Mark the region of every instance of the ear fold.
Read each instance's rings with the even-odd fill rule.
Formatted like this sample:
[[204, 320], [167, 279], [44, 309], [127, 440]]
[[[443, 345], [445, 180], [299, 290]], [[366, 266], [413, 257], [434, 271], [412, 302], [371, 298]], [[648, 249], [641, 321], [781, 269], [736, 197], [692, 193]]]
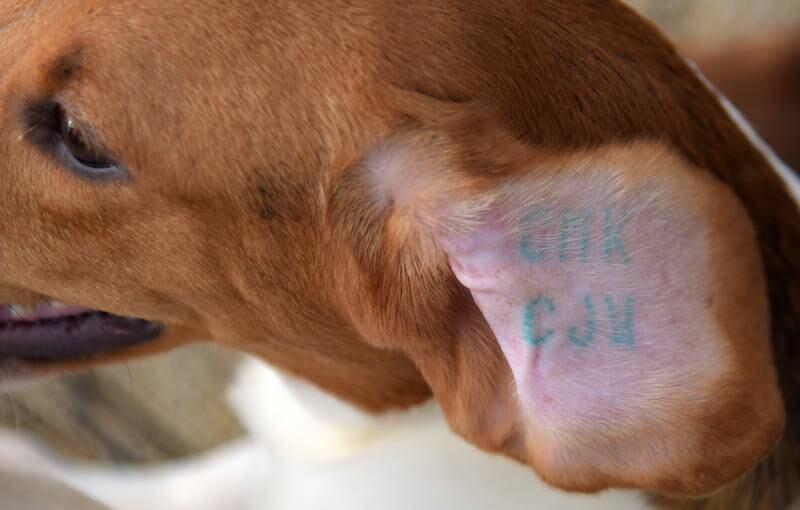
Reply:
[[478, 446], [528, 463], [547, 481], [566, 490], [592, 491], [612, 487], [636, 488], [665, 493], [696, 495], [713, 491], [743, 475], [772, 447], [783, 427], [783, 412], [770, 347], [766, 288], [753, 228], [737, 197], [701, 169], [694, 168], [662, 146], [642, 143], [573, 153], [546, 153], [518, 142], [493, 121], [491, 115], [468, 106], [439, 105], [415, 96], [405, 106], [417, 123], [377, 146], [365, 160], [341, 179], [330, 200], [336, 235], [351, 247], [347, 262], [361, 279], [342, 283], [353, 322], [364, 337], [381, 346], [402, 349], [415, 361], [440, 402], [454, 430]]

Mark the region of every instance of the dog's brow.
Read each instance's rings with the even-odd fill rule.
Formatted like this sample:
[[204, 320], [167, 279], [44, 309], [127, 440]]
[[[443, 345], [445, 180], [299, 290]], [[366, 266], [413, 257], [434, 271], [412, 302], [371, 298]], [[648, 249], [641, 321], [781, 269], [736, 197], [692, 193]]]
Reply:
[[49, 67], [47, 76], [48, 82], [56, 86], [62, 85], [66, 82], [75, 77], [82, 67], [83, 59], [83, 50], [80, 48], [76, 48], [55, 59]]

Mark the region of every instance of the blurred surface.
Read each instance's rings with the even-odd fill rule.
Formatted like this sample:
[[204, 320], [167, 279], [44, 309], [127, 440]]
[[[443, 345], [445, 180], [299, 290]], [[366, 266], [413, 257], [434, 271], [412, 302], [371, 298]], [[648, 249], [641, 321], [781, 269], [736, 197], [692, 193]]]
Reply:
[[743, 113], [756, 130], [790, 167], [800, 169], [800, 58], [800, 0], [627, 0], [630, 4], [659, 25], [677, 44], [684, 54], [699, 64], [703, 71], [715, 84]]
[[783, 31], [744, 38], [727, 43], [721, 48], [711, 48], [698, 42], [687, 44], [688, 52], [701, 67], [705, 73], [738, 108], [745, 113], [750, 123], [787, 164], [795, 169], [800, 169], [800, 30], [794, 31]]
[[223, 399], [225, 389], [238, 355], [209, 345], [197, 345], [149, 359], [101, 368], [90, 373], [65, 377], [43, 382], [23, 392], [0, 396], [0, 424], [12, 430], [19, 429], [35, 434], [64, 455], [90, 460], [102, 460], [120, 463], [147, 463], [170, 458], [179, 458], [205, 450], [240, 435], [241, 430], [237, 420], [232, 416]]
[[59, 484], [36, 478], [19, 476], [5, 475], [0, 478], [0, 500], [3, 504], [3, 510], [108, 510], [106, 507], [94, 502], [75, 492]]
[[674, 39], [694, 39], [703, 41], [711, 45], [758, 33], [765, 33], [796, 27], [800, 21], [800, 2], [796, 0], [626, 0], [629, 4], [640, 10], [646, 16], [653, 20]]
[[[238, 356], [208, 345], [185, 349], [153, 359], [100, 369], [92, 373], [45, 382], [22, 394], [11, 396], [0, 395], [0, 426], [32, 432], [66, 455], [87, 459], [138, 463], [181, 457], [202, 451], [238, 435], [240, 428], [225, 406], [222, 395]], [[760, 87], [758, 77], [743, 85], [737, 84], [743, 73], [736, 65], [742, 58], [736, 55], [724, 57], [715, 64], [711, 63], [724, 45], [779, 31], [788, 32], [800, 22], [800, 0], [630, 0], [632, 4], [656, 21], [675, 39], [682, 40], [710, 66], [716, 64], [713, 74], [730, 82], [731, 91], [740, 86], [757, 99], [743, 107], [756, 111], [760, 99], [768, 97], [770, 89]], [[8, 501], [9, 491], [20, 494], [18, 485], [0, 477], [0, 500]], [[771, 113], [761, 114], [760, 127], [768, 133]], [[798, 147], [796, 128], [786, 145]], [[27, 503], [12, 508], [50, 508]], [[737, 101], [753, 101], [740, 92], [728, 92], [741, 98]], [[786, 128], [778, 128], [774, 137], [786, 135]], [[779, 104], [769, 108], [781, 110], [785, 107]]]

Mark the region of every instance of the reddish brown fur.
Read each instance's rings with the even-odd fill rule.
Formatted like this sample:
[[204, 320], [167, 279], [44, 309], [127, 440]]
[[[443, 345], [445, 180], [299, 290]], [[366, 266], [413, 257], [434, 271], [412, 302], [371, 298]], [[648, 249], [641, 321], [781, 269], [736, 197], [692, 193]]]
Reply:
[[[798, 213], [783, 184], [669, 44], [633, 12], [611, 0], [477, 1], [261, 1], [65, 0], [24, 15], [20, 2], [0, 2], [0, 19], [16, 19], [0, 45], [0, 154], [7, 163], [2, 187], [0, 236], [14, 241], [0, 246], [1, 301], [36, 300], [40, 295], [165, 322], [176, 329], [259, 354], [272, 363], [372, 411], [403, 407], [426, 399], [434, 388], [455, 429], [487, 448], [521, 458], [518, 426], [502, 404], [509, 401], [508, 368], [482, 323], [462, 323], [480, 317], [467, 291], [456, 283], [442, 254], [421, 257], [415, 245], [383, 247], [394, 242], [384, 229], [385, 213], [366, 206], [351, 168], [381, 139], [413, 125], [414, 113], [398, 99], [397, 90], [409, 90], [447, 102], [473, 102], [518, 140], [550, 152], [567, 152], [632, 141], [659, 141], [728, 184], [743, 202], [757, 228], [770, 285], [774, 341], [785, 398], [791, 410], [800, 404], [796, 381], [800, 294], [796, 248], [800, 243]], [[133, 173], [133, 184], [100, 186], [77, 179], [24, 140], [26, 107], [54, 96], [80, 113]], [[775, 465], [786, 482], [797, 465], [791, 431], [762, 469]], [[758, 472], [733, 490], [786, 497]], [[491, 182], [494, 170], [478, 157], [468, 167], [479, 181]], [[177, 332], [145, 350], [174, 347], [186, 336]], [[63, 73], [64, 56], [80, 54], [79, 71]], [[736, 496], [727, 508], [746, 507], [745, 498]], [[736, 417], [733, 410], [721, 418], [717, 430]]]

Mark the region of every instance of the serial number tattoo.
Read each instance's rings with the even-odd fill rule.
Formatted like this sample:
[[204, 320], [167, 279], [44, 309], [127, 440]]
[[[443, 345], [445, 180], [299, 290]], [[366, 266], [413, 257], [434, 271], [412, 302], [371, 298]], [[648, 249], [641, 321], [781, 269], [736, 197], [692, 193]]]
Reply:
[[[524, 260], [531, 264], [557, 267], [565, 264], [579, 268], [585, 264], [593, 264], [592, 272], [601, 267], [627, 267], [633, 263], [632, 253], [625, 242], [625, 232], [632, 215], [627, 207], [608, 206], [604, 207], [554, 208], [542, 207], [532, 210], [522, 221], [519, 248]], [[553, 341], [563, 340], [576, 347], [591, 347], [604, 338], [617, 346], [631, 349], [635, 347], [635, 299], [630, 293], [622, 295], [588, 293], [574, 298], [571, 311], [578, 302], [583, 312], [577, 314], [573, 324], [562, 331], [556, 331], [548, 327], [549, 320], [559, 313], [559, 305], [553, 296], [541, 295], [532, 298], [524, 305], [522, 327], [524, 340], [531, 346], [541, 346]]]
[[598, 258], [607, 264], [621, 264], [628, 265], [632, 263], [631, 256], [623, 241], [624, 230], [630, 218], [630, 213], [627, 208], [615, 207], [606, 207], [601, 210], [593, 210], [589, 208], [564, 208], [557, 211], [551, 208], [536, 208], [523, 219], [520, 249], [523, 256], [532, 263], [544, 263], [555, 262], [566, 263], [578, 261], [587, 262]]
[[630, 349], [635, 348], [635, 300], [631, 294], [620, 297], [606, 295], [601, 298], [588, 293], [583, 299], [584, 318], [582, 323], [569, 326], [566, 331], [557, 332], [547, 327], [547, 317], [557, 313], [558, 307], [554, 299], [544, 295], [532, 299], [526, 304], [523, 316], [523, 337], [530, 346], [541, 346], [556, 338], [560, 334], [572, 344], [578, 347], [590, 347], [603, 335], [615, 345]]

